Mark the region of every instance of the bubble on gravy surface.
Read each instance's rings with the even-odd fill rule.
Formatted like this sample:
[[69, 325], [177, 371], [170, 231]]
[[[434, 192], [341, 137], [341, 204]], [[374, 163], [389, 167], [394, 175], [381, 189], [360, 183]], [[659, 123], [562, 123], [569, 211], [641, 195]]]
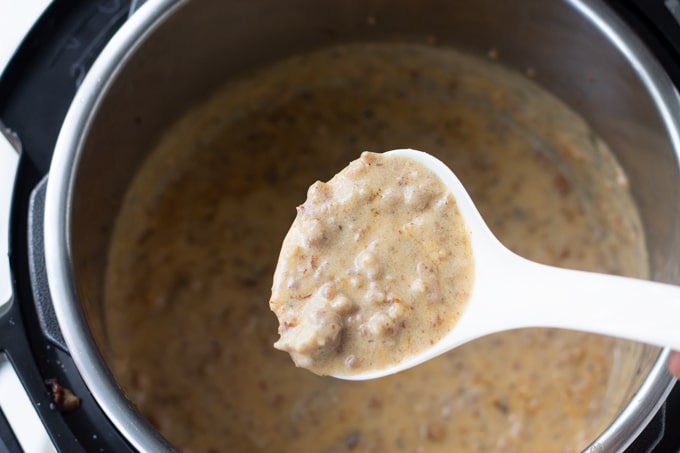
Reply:
[[447, 49], [405, 44], [376, 44], [339, 47], [291, 58], [230, 84], [190, 112], [169, 129], [138, 173], [125, 198], [111, 242], [106, 282], [105, 311], [112, 371], [132, 402], [176, 447], [186, 451], [448, 452], [453, 451], [527, 452], [574, 451], [584, 447], [606, 426], [624, 401], [610, 398], [612, 389], [630, 384], [614, 357], [635, 357], [635, 344], [593, 335], [549, 329], [523, 329], [482, 338], [404, 373], [373, 381], [351, 382], [319, 377], [294, 366], [287, 353], [275, 350], [277, 320], [268, 307], [272, 277], [282, 240], [311, 181], [328, 179], [362, 150], [387, 150], [407, 147], [426, 150], [454, 168], [493, 231], [509, 248], [531, 259], [560, 266], [644, 277], [648, 272], [643, 233], [622, 172], [604, 144], [576, 114], [532, 82], [494, 63]]
[[334, 374], [351, 375], [359, 372], [385, 369], [428, 349], [450, 332], [465, 308], [472, 286], [474, 266], [469, 234], [452, 194], [436, 174], [422, 164], [407, 157], [365, 152], [326, 183], [318, 181], [310, 187], [306, 201], [297, 208], [297, 216], [284, 240], [274, 276], [270, 306], [279, 320], [280, 339], [274, 344], [276, 348], [289, 352], [296, 365], [321, 375]]

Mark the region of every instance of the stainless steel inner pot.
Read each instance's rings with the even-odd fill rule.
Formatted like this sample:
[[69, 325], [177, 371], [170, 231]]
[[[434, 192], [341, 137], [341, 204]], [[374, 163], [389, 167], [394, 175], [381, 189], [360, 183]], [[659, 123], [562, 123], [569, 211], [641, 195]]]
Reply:
[[[677, 220], [680, 210], [678, 161], [680, 104], [674, 87], [661, 67], [630, 29], [599, 0], [526, 0], [515, 2], [448, 0], [369, 0], [364, 2], [293, 0], [262, 0], [243, 2], [224, 0], [149, 0], [111, 40], [85, 79], [63, 124], [50, 170], [45, 217], [46, 262], [51, 293], [63, 335], [78, 368], [99, 404], [130, 443], [144, 452], [171, 448], [122, 395], [105, 362], [106, 345], [101, 323], [102, 285], [109, 234], [129, 181], [166, 126], [224, 82], [244, 72], [280, 58], [335, 43], [376, 40], [423, 41], [434, 35], [441, 45], [451, 45], [480, 55], [497, 48], [503, 64], [521, 71], [534, 67], [537, 81], [579, 112], [610, 145], [629, 176], [647, 233], [653, 279], [680, 283], [680, 260], [674, 251], [680, 248]], [[630, 376], [630, 396], [621, 406], [620, 415], [588, 449], [592, 451], [615, 451], [626, 447], [647, 424], [674, 382], [664, 369], [668, 351], [648, 348], [636, 374]]]

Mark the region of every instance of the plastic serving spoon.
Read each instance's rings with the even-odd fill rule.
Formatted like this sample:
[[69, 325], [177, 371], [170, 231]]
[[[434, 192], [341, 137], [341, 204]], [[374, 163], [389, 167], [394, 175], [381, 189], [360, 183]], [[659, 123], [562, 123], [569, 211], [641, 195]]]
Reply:
[[487, 226], [461, 182], [445, 164], [427, 153], [410, 149], [402, 149], [387, 152], [416, 160], [437, 174], [453, 195], [469, 232], [474, 260], [474, 281], [469, 300], [459, 320], [445, 337], [431, 347], [391, 367], [349, 375], [336, 374], [335, 377], [351, 380], [366, 380], [388, 375], [413, 367], [474, 339], [497, 332], [524, 327], [554, 327], [598, 333], [680, 350], [680, 287], [638, 279], [559, 268], [540, 264], [518, 256], [500, 243]]

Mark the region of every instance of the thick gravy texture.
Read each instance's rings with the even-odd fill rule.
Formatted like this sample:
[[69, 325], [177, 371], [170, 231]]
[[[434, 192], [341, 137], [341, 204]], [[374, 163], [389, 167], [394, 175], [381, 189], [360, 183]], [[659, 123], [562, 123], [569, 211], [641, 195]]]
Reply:
[[459, 211], [455, 198], [437, 174], [412, 158], [390, 154], [365, 152], [326, 183], [317, 180], [309, 189], [306, 201], [297, 208], [297, 216], [284, 240], [274, 276], [270, 306], [279, 320], [280, 339], [273, 346], [289, 352], [296, 365], [322, 375], [351, 375], [359, 372], [383, 370], [429, 349], [451, 331], [465, 309], [473, 285], [474, 267], [469, 231]]
[[449, 50], [418, 45], [378, 44], [339, 47], [286, 60], [227, 86], [178, 122], [160, 141], [129, 189], [112, 237], [106, 283], [106, 322], [113, 371], [130, 399], [171, 442], [184, 451], [397, 452], [503, 451], [508, 452], [574, 451], [587, 445], [610, 420], [614, 406], [607, 395], [622, 373], [612, 372], [633, 345], [608, 338], [572, 332], [538, 329], [514, 331], [480, 339], [414, 369], [376, 381], [351, 382], [319, 377], [295, 367], [286, 353], [273, 348], [278, 323], [268, 306], [273, 273], [281, 243], [311, 182], [328, 179], [363, 150], [424, 149], [454, 168], [496, 235], [510, 248], [531, 259], [555, 265], [645, 277], [647, 260], [641, 227], [623, 175], [604, 144], [581, 119], [531, 81], [489, 62]]

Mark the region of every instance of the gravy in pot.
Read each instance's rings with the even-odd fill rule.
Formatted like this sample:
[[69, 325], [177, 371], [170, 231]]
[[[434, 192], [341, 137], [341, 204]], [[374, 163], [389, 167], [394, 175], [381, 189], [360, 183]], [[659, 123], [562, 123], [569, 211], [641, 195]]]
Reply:
[[535, 83], [492, 62], [447, 49], [422, 45], [384, 44], [342, 46], [291, 58], [234, 82], [191, 111], [168, 131], [137, 174], [124, 200], [111, 241], [105, 291], [105, 311], [112, 371], [130, 399], [173, 444], [183, 451], [398, 452], [502, 451], [507, 452], [574, 451], [585, 447], [609, 422], [622, 401], [609, 401], [621, 361], [635, 358], [635, 344], [595, 335], [550, 329], [524, 329], [482, 338], [411, 370], [373, 381], [351, 382], [319, 377], [294, 366], [287, 353], [273, 349], [278, 322], [267, 306], [280, 245], [311, 182], [328, 179], [363, 150], [381, 151], [407, 147], [426, 150], [454, 168], [496, 236], [515, 252], [537, 261], [560, 266], [643, 277], [648, 274], [643, 232], [624, 176], [606, 146], [578, 116]]

